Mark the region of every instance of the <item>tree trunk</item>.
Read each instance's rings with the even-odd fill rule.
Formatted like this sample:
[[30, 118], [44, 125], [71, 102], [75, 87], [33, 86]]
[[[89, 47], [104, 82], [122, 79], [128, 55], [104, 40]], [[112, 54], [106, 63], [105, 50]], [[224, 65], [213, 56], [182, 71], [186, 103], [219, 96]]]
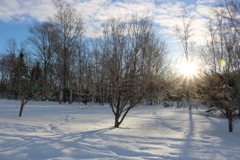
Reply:
[[69, 104], [72, 104], [72, 100], [73, 98], [72, 93], [72, 89], [70, 89]]
[[[122, 112], [120, 113], [119, 109], [115, 114], [115, 123], [114, 127], [119, 128], [119, 127], [125, 118], [128, 113], [132, 107], [129, 107], [128, 110], [127, 108], [125, 112]], [[122, 118], [120, 120], [121, 113], [122, 114], [123, 114]]]
[[24, 101], [22, 99], [21, 103], [20, 112], [19, 113], [19, 117], [21, 117], [22, 116], [22, 112], [24, 108]]
[[115, 115], [115, 123], [114, 127], [119, 128], [119, 127], [121, 123], [120, 121], [119, 123], [119, 118], [120, 116], [117, 112]]
[[228, 110], [228, 116], [229, 128], [229, 132], [233, 132], [233, 119], [232, 110]]
[[233, 125], [232, 120], [229, 119], [228, 122], [229, 120], [229, 132], [233, 132]]
[[230, 118], [230, 115], [228, 114], [230, 114], [228, 109], [226, 109], [226, 118]]
[[67, 95], [66, 90], [65, 87], [62, 92], [63, 92], [62, 96], [63, 95], [62, 99], [63, 97], [63, 103], [66, 103], [67, 101], [66, 96], [67, 98], [66, 93]]
[[189, 98], [188, 102], [189, 104], [189, 110], [193, 109], [192, 108], [192, 101], [191, 103], [192, 99], [191, 95], [192, 97], [191, 93], [192, 81], [191, 83], [192, 80], [190, 79], [189, 84], [189, 88], [188, 92], [190, 93], [188, 93], [189, 95], [188, 99]]
[[63, 100], [63, 93], [61, 89], [59, 96], [59, 103], [61, 104]]

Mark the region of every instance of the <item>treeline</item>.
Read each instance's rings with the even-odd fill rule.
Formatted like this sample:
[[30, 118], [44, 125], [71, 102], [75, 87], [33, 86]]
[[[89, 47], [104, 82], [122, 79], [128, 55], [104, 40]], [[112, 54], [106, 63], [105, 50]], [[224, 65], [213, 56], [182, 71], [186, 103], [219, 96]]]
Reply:
[[[130, 109], [143, 101], [143, 99], [153, 100], [157, 99], [164, 85], [159, 82], [165, 80], [161, 74], [165, 69], [165, 60], [167, 53], [167, 48], [164, 40], [157, 36], [152, 20], [147, 17], [139, 17], [135, 16], [114, 18], [102, 23], [101, 36], [94, 38], [88, 38], [84, 35], [86, 28], [81, 16], [71, 7], [66, 3], [60, 0], [55, 2], [57, 9], [57, 13], [46, 22], [38, 23], [29, 28], [29, 34], [28, 38], [21, 48], [17, 48], [16, 42], [12, 39], [7, 41], [6, 49], [0, 60], [1, 70], [1, 88], [0, 92], [3, 97], [14, 99], [21, 99], [22, 103], [19, 115], [21, 117], [24, 106], [30, 99], [46, 100], [45, 99], [62, 102], [82, 101], [83, 103], [92, 102], [103, 104], [109, 102], [116, 117], [115, 123], [115, 127], [119, 126]], [[26, 50], [27, 46], [31, 46], [31, 50]]]
[[87, 29], [81, 16], [69, 5], [63, 1], [55, 0], [57, 11], [48, 21], [37, 23], [29, 29], [29, 35], [26, 41], [18, 48], [14, 39], [9, 39], [6, 44], [4, 52], [1, 56], [0, 63], [0, 93], [2, 97], [13, 99], [21, 99], [22, 103], [19, 115], [20, 117], [24, 106], [30, 99], [47, 100], [65, 102], [79, 101], [84, 103], [91, 102], [102, 104], [109, 103], [115, 116], [115, 127], [119, 127], [130, 109], [144, 101], [150, 104], [159, 101], [164, 101], [164, 106], [169, 106], [169, 102], [176, 102], [179, 108], [185, 101], [191, 110], [192, 104], [201, 104], [208, 107], [208, 112], [220, 111], [229, 119], [229, 131], [232, 132], [234, 122], [237, 118], [239, 112], [240, 96], [240, 87], [239, 83], [240, 77], [240, 2], [233, 0], [223, 0], [213, 7], [214, 14], [207, 18], [205, 43], [198, 44], [193, 40], [194, 36], [192, 27], [195, 22], [185, 9], [182, 15], [182, 24], [176, 25], [176, 35], [182, 44], [185, 63], [198, 63], [198, 74], [186, 77], [173, 68], [174, 64], [167, 59], [168, 51], [166, 41], [159, 36], [151, 18], [134, 16], [110, 18], [102, 24], [95, 38], [88, 38], [85, 34]]

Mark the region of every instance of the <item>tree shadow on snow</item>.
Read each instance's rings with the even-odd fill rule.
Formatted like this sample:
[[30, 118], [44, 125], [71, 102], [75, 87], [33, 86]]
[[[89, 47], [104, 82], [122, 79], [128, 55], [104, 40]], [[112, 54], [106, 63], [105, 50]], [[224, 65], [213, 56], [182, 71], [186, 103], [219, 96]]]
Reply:
[[[4, 146], [4, 148], [0, 147], [0, 158], [5, 159], [3, 158], [10, 160], [14, 159], [23, 160], [37, 160], [66, 157], [67, 158], [89, 158], [104, 157], [113, 158], [114, 154], [110, 152], [106, 151], [99, 145], [97, 141], [103, 141], [107, 139], [107, 136], [103, 134], [116, 128], [111, 127], [83, 132], [64, 134], [60, 133], [59, 128], [51, 126], [51, 130], [48, 130], [44, 127], [40, 128], [40, 127], [35, 128], [34, 132], [34, 126], [25, 125], [21, 125], [19, 130], [27, 129], [26, 134], [10, 133], [8, 134], [0, 133], [0, 136], [3, 141], [0, 141], [0, 146]], [[96, 142], [91, 142], [91, 140], [96, 140]], [[41, 133], [37, 131], [39, 131], [44, 131]], [[17, 126], [14, 127], [17, 128]]]

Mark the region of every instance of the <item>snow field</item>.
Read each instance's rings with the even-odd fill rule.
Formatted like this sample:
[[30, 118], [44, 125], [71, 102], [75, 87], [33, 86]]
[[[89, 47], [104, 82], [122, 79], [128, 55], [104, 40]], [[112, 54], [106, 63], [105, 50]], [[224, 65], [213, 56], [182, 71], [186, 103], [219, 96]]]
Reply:
[[152, 159], [166, 159], [195, 160], [199, 159], [212, 160], [236, 160], [240, 159], [240, 123], [235, 124], [233, 133], [228, 132], [227, 120], [216, 114], [212, 116], [204, 113], [204, 109], [194, 110], [190, 111], [186, 108], [179, 109], [174, 107], [166, 108], [159, 106], [151, 106], [143, 105], [131, 110], [119, 128], [114, 128], [114, 116], [109, 106], [95, 106], [86, 108], [86, 106], [75, 103], [71, 105], [65, 104], [59, 104], [55, 102], [29, 102], [26, 106], [20, 119], [18, 116], [20, 105], [20, 101], [0, 100], [0, 160], [67, 160], [90, 159], [129, 159], [133, 160]]

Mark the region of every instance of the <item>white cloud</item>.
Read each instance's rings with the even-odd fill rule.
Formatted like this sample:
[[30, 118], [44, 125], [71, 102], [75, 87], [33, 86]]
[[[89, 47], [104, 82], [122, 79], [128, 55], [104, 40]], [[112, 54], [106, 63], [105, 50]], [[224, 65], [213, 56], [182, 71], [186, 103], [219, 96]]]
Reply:
[[186, 4], [180, 1], [176, 2], [168, 1], [170, 2], [161, 3], [157, 5], [156, 5], [154, 21], [156, 23], [163, 27], [159, 32], [167, 37], [168, 41], [168, 43], [175, 43], [176, 39], [174, 41], [175, 35], [175, 27], [176, 25], [181, 23], [181, 17], [183, 10], [184, 7], [186, 7]]
[[197, 43], [202, 43], [204, 40], [206, 36], [206, 26], [208, 21], [208, 17], [213, 17], [213, 12], [212, 5], [211, 5], [214, 1], [215, 0], [211, 1], [199, 0], [194, 4], [187, 4], [180, 1], [176, 2], [169, 2], [157, 5], [156, 8], [154, 21], [164, 27], [161, 32], [162, 33], [167, 35], [172, 38], [168, 39], [172, 41], [175, 36], [175, 42], [178, 41], [176, 36], [175, 35], [175, 26], [177, 25], [181, 27], [182, 25], [182, 21], [181, 17], [183, 12], [183, 8], [185, 8], [192, 17], [192, 23], [191, 27], [192, 31], [192, 36], [191, 40]]
[[8, 0], [4, 1], [1, 1], [0, 4], [0, 20], [6, 22], [8, 22], [14, 20], [23, 21], [30, 18], [39, 20], [40, 21], [46, 20], [47, 17], [53, 13], [54, 7], [51, 0], [31, 1], [33, 0]]
[[[81, 13], [84, 18], [85, 22], [88, 26], [88, 30], [90, 28], [99, 27], [100, 23], [112, 17], [116, 17], [134, 14], [138, 14], [140, 16], [145, 15], [152, 16], [152, 12], [153, 12], [155, 8], [154, 4], [152, 0], [138, 0], [126, 1], [128, 0], [120, 1], [114, 1], [114, 2], [107, 0], [102, 0], [98, 1], [94, 0], [90, 0], [86, 1], [83, 1], [80, 3], [75, 2], [74, 6], [80, 14]], [[89, 30], [87, 31], [91, 32], [93, 31]]]
[[[151, 12], [154, 8], [154, 0], [130, 0], [132, 1], [125, 0], [121, 1], [101, 0], [67, 0], [70, 4], [78, 10], [85, 18], [88, 22], [88, 17], [90, 21], [93, 19], [97, 21], [101, 21], [106, 19], [111, 16], [118, 16], [121, 14], [131, 13], [134, 14], [145, 14], [142, 12]], [[6, 22], [16, 19], [20, 18], [21, 19], [25, 16], [41, 21], [45, 20], [50, 15], [52, 15], [55, 10], [52, 0], [34, 0], [36, 1], [28, 0], [7, 0], [0, 2], [0, 20]]]
[[[95, 27], [99, 27], [101, 23], [106, 20], [110, 17], [117, 17], [123, 15], [133, 14], [137, 14], [140, 16], [144, 15], [153, 16], [154, 22], [158, 24], [163, 27], [162, 33], [171, 35], [174, 35], [174, 28], [177, 24], [181, 24], [181, 16], [184, 7], [193, 15], [195, 20], [193, 24], [193, 29], [195, 30], [195, 34], [199, 35], [201, 31], [205, 24], [206, 19], [205, 21], [204, 17], [208, 17], [212, 14], [212, 10], [210, 6], [216, 0], [199, 0], [195, 1], [196, 3], [187, 4], [182, 1], [176, 0], [114, 0], [116, 1], [108, 0], [66, 0], [80, 13], [81, 13], [88, 28], [88, 34], [90, 35], [93, 31]], [[44, 21], [47, 17], [51, 15], [55, 12], [55, 8], [51, 0], [2, 0], [0, 2], [0, 21], [8, 22], [14, 20], [18, 20], [18, 22], [22, 22], [27, 21], [34, 19], [40, 21]]]
[[216, 2], [218, 0], [197, 0], [196, 4], [212, 4]]
[[196, 12], [201, 16], [211, 17], [212, 14], [213, 16], [213, 10], [212, 6], [208, 5], [198, 5], [196, 8]]
[[111, 1], [103, 1], [105, 0], [98, 1], [92, 0], [90, 1], [84, 2], [76, 4], [75, 7], [78, 10], [87, 18], [93, 19], [97, 21], [99, 20], [101, 21], [113, 16], [117, 16], [124, 15], [128, 13], [132, 13], [133, 14], [146, 12], [153, 9], [154, 8], [154, 4], [146, 0], [147, 1], [143, 1], [136, 3], [136, 0], [135, 3], [128, 1], [128, 3], [125, 3], [120, 1], [116, 1], [111, 3]]

